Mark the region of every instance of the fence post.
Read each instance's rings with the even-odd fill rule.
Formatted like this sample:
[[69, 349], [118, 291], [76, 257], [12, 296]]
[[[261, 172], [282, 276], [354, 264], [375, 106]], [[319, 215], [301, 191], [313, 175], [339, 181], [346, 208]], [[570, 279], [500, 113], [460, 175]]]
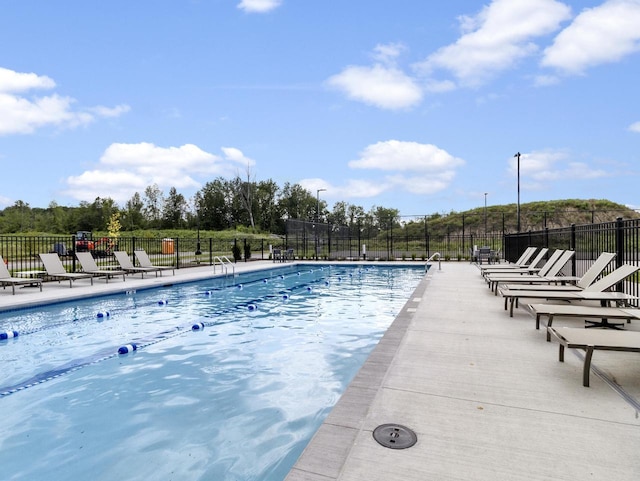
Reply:
[[545, 227], [544, 230], [544, 247], [549, 248], [549, 231], [548, 227]]
[[576, 244], [577, 246], [576, 239], [576, 225], [571, 223], [571, 225], [570, 249], [574, 251], [574, 255], [572, 258], [572, 274], [571, 274], [574, 278], [576, 275]]
[[622, 216], [616, 219], [616, 236], [615, 234], [616, 242], [616, 266], [619, 267], [624, 263], [624, 236]]
[[72, 260], [72, 272], [76, 273], [76, 235], [72, 235], [72, 238], [71, 243], [73, 251]]
[[176, 268], [179, 269], [180, 267], [180, 260], [179, 251], [180, 253], [179, 244], [179, 237], [176, 237], [174, 240], [175, 249], [176, 263]]

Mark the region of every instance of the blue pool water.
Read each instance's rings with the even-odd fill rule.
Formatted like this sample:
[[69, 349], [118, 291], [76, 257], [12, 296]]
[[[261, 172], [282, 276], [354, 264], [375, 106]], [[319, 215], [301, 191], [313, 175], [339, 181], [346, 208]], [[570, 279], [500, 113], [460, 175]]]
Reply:
[[[422, 267], [292, 266], [230, 278], [221, 278], [0, 314], [0, 331], [18, 331], [17, 338], [0, 341], [0, 408], [3, 414], [0, 424], [0, 469], [3, 480], [250, 480], [282, 481], [312, 436], [425, 273]], [[119, 346], [135, 343], [139, 350], [122, 356], [117, 353]], [[203, 323], [204, 330], [191, 330], [195, 323]]]

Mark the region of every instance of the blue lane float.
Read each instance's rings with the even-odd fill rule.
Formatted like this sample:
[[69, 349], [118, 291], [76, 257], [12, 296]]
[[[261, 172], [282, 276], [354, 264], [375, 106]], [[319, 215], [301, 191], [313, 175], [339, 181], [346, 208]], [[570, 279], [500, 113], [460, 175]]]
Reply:
[[133, 343], [132, 343], [120, 347], [118, 350], [118, 354], [125, 354], [136, 351], [137, 349], [137, 344]]
[[4, 331], [0, 332], [0, 340], [5, 340], [13, 338], [18, 337], [19, 333], [18, 332], [13, 330], [8, 330], [10, 331]]
[[258, 309], [257, 305], [255, 304], [248, 304], [247, 308], [248, 308], [249, 311], [254, 311]]
[[110, 315], [109, 311], [101, 311], [97, 313], [97, 318], [103, 318], [110, 317]]
[[194, 331], [204, 330], [205, 326], [204, 323], [200, 322], [193, 324], [192, 329]]

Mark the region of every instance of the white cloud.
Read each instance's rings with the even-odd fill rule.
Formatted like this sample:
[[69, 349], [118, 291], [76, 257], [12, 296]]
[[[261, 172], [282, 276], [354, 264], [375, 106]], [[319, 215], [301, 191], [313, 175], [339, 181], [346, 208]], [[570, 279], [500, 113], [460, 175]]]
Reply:
[[0, 93], [21, 92], [33, 89], [51, 89], [55, 87], [55, 82], [47, 76], [39, 76], [34, 73], [21, 73], [0, 67]]
[[[583, 162], [571, 161], [569, 152], [563, 151], [546, 150], [544, 151], [535, 151], [528, 154], [521, 154], [520, 163], [520, 171], [521, 179], [525, 179], [531, 189], [538, 188], [555, 181], [565, 181], [570, 178], [573, 181], [595, 179], [613, 176], [613, 173], [607, 170], [594, 168], [588, 164]], [[511, 175], [517, 176], [517, 158], [509, 158], [509, 165], [508, 169]]]
[[188, 144], [178, 147], [160, 147], [150, 143], [127, 144], [116, 143], [109, 146], [100, 158], [97, 168], [86, 171], [79, 175], [69, 177], [66, 181], [69, 187], [65, 194], [77, 199], [90, 201], [98, 197], [109, 197], [120, 203], [126, 202], [136, 192], [142, 192], [148, 185], [157, 184], [160, 188], [197, 189], [201, 187], [202, 182], [216, 176], [233, 175], [233, 164], [240, 162], [253, 162], [238, 149], [230, 147], [222, 148], [225, 159], [207, 152], [192, 144]]
[[635, 122], [628, 127], [628, 130], [633, 132], [640, 133], [640, 121], [636, 121], [638, 122]]
[[33, 89], [53, 89], [56, 85], [54, 81], [48, 77], [29, 73], [21, 73], [0, 67], [0, 135], [21, 134], [29, 134], [42, 127], [53, 126], [61, 128], [73, 128], [91, 123], [98, 116], [102, 117], [107, 116], [111, 117], [118, 116], [128, 111], [129, 107], [124, 104], [111, 109], [106, 107], [94, 107], [85, 111], [73, 109], [74, 99], [56, 94], [38, 97], [28, 97], [23, 94]]
[[282, 0], [243, 0], [238, 4], [238, 8], [246, 12], [251, 13], [264, 13], [273, 10], [281, 5]]
[[303, 179], [298, 182], [302, 187], [315, 194], [318, 189], [325, 189], [326, 192], [321, 194], [324, 197], [343, 200], [352, 199], [371, 198], [379, 195], [392, 188], [389, 183], [356, 179], [347, 180], [345, 184], [339, 186], [331, 184], [321, 179], [314, 178], [312, 179]]
[[122, 104], [111, 108], [102, 106], [98, 106], [88, 109], [92, 112], [101, 117], [118, 117], [125, 113], [130, 112], [130, 106]]
[[364, 169], [372, 171], [383, 171], [387, 174], [378, 179], [350, 179], [342, 185], [332, 185], [320, 178], [306, 179], [299, 182], [305, 189], [315, 193], [317, 189], [326, 189], [324, 196], [339, 199], [353, 199], [372, 198], [387, 192], [400, 191], [420, 195], [434, 194], [449, 187], [456, 176], [456, 168], [466, 163], [462, 160], [433, 145], [391, 140], [367, 146], [361, 153], [359, 159], [349, 162], [349, 167], [356, 169]]
[[640, 0], [610, 0], [597, 7], [586, 9], [577, 16], [573, 23], [559, 34], [552, 45], [545, 50], [541, 65], [551, 67], [569, 74], [580, 74], [586, 69], [600, 64], [618, 61], [622, 58], [640, 50]]
[[395, 61], [401, 54], [406, 48], [403, 44], [399, 43], [393, 43], [389, 44], [380, 44], [376, 46], [374, 50], [373, 57], [377, 62], [382, 63], [388, 65], [393, 65]]
[[396, 43], [378, 44], [373, 51], [372, 56], [376, 63], [372, 66], [348, 66], [340, 73], [332, 76], [326, 81], [327, 85], [344, 93], [348, 98], [384, 109], [394, 110], [409, 108], [421, 102], [423, 97], [423, 93], [421, 88], [414, 79], [407, 75], [396, 66], [397, 59], [406, 48], [403, 44]]
[[422, 91], [415, 81], [398, 69], [377, 64], [372, 67], [352, 66], [346, 68], [340, 73], [329, 78], [327, 82], [331, 86], [343, 92], [348, 98], [381, 108], [392, 110], [408, 108], [422, 101]]
[[436, 70], [440, 69], [451, 72], [463, 86], [477, 86], [499, 72], [513, 67], [514, 63], [537, 52], [538, 48], [531, 39], [552, 33], [560, 27], [560, 23], [570, 17], [570, 10], [568, 6], [555, 0], [493, 0], [489, 5], [483, 8], [479, 14], [474, 17], [461, 17], [460, 23], [463, 34], [455, 43], [444, 47], [432, 54], [423, 62], [416, 65], [418, 71], [429, 76]]
[[425, 172], [431, 173], [439, 171], [449, 171], [456, 167], [464, 165], [464, 161], [431, 144], [422, 144], [415, 142], [407, 142], [395, 140], [389, 140], [371, 145], [365, 148], [358, 159], [348, 163], [351, 168], [386, 170], [390, 171], [402, 171]]
[[226, 159], [228, 160], [246, 167], [250, 167], [255, 166], [256, 162], [252, 159], [245, 156], [242, 151], [236, 148], [230, 147], [221, 147]]

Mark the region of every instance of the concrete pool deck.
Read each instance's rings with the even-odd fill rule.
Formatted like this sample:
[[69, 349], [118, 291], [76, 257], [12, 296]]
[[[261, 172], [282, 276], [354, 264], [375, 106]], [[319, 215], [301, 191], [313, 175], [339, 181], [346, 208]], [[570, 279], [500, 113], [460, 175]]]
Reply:
[[[289, 481], [462, 480], [566, 480], [585, 479], [640, 480], [640, 356], [633, 353], [595, 352], [590, 388], [582, 387], [582, 360], [568, 349], [564, 363], [558, 362], [558, 344], [545, 342], [544, 330], [536, 331], [533, 317], [522, 308], [515, 310], [513, 319], [504, 309], [503, 299], [491, 293], [475, 265], [464, 262], [434, 264], [315, 435], [285, 480]], [[76, 281], [71, 289], [66, 281], [45, 284], [42, 293], [35, 287], [17, 288], [15, 297], [9, 288], [0, 294], [0, 310], [201, 279], [213, 275], [212, 266], [177, 270], [175, 276], [165, 272], [163, 277], [129, 275], [126, 281], [95, 279], [93, 287], [85, 280]], [[416, 432], [418, 440], [412, 448], [388, 449], [374, 441], [372, 432], [378, 425], [396, 422]], [[235, 264], [236, 273], [283, 266], [265, 260]], [[580, 326], [581, 322], [556, 319], [553, 324]], [[625, 328], [640, 331], [639, 323], [631, 323]]]

